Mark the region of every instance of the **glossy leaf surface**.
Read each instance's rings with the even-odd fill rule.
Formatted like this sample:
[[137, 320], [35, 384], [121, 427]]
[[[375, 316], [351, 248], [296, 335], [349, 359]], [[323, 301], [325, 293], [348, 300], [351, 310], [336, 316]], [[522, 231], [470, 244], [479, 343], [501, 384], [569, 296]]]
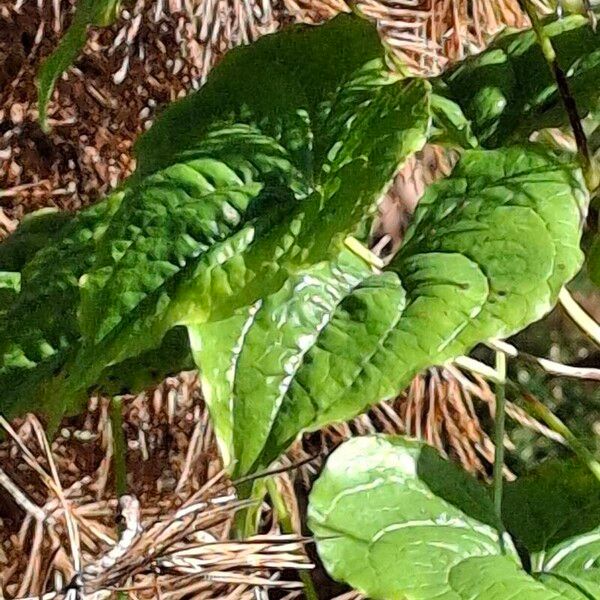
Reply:
[[531, 577], [521, 567], [512, 544], [507, 539], [507, 555], [501, 554], [496, 531], [492, 504], [488, 490], [454, 464], [441, 458], [434, 449], [421, 442], [396, 437], [370, 436], [349, 440], [332, 454], [311, 493], [309, 507], [309, 525], [315, 535], [319, 554], [330, 574], [375, 600], [428, 600], [439, 597], [449, 600], [513, 600], [520, 597], [529, 600], [588, 600], [597, 596], [587, 594], [596, 589], [594, 582], [554, 571]]
[[[286, 380], [285, 395], [277, 406], [278, 415], [269, 419], [270, 432], [267, 438], [259, 426], [235, 433], [247, 444], [255, 444], [247, 438], [259, 438], [264, 449], [253, 468], [265, 467], [290, 445], [300, 431], [317, 429], [333, 421], [349, 419], [382, 399], [394, 397], [418, 371], [464, 354], [475, 344], [494, 337], [506, 337], [547, 313], [555, 303], [560, 287], [578, 271], [583, 257], [578, 246], [581, 229], [581, 213], [587, 194], [574, 168], [534, 148], [511, 148], [503, 151], [467, 151], [450, 177], [431, 187], [419, 205], [404, 245], [384, 276], [370, 278], [345, 298], [305, 355], [294, 376]], [[257, 401], [235, 393], [229, 401], [251, 413]], [[241, 381], [246, 375], [243, 370], [235, 375]]]

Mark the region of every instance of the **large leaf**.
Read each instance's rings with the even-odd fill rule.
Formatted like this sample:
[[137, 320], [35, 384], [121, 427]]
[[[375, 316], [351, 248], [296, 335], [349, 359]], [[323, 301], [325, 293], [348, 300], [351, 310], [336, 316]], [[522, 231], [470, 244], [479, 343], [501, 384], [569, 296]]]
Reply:
[[[449, 178], [431, 187], [419, 205], [405, 244], [388, 268], [387, 279], [371, 278], [345, 298], [304, 357], [293, 378], [286, 380], [285, 397], [280, 401], [276, 418], [270, 417], [270, 436], [256, 430], [239, 431], [246, 438], [243, 444], [254, 445], [250, 438], [260, 439], [264, 449], [252, 469], [266, 466], [285, 450], [302, 429], [315, 430], [330, 422], [349, 419], [379, 400], [392, 397], [420, 370], [466, 353], [474, 344], [495, 337], [507, 337], [548, 312], [554, 304], [561, 286], [577, 272], [582, 258], [579, 243], [586, 191], [574, 167], [533, 148], [513, 148], [500, 151], [467, 151]], [[257, 402], [238, 395], [231, 401], [251, 407]], [[236, 377], [246, 377], [241, 370]]]
[[[84, 212], [62, 230], [58, 239], [35, 254], [23, 269], [22, 292], [7, 316], [3, 366], [7, 376], [19, 380], [14, 392], [22, 410], [35, 394], [48, 413], [74, 408], [84, 390], [106, 379], [105, 369], [159, 347], [165, 334], [176, 325], [180, 314], [172, 310], [177, 290], [199, 272], [208, 274], [208, 284], [223, 285], [217, 279], [220, 264], [252, 241], [253, 234], [266, 230], [295, 206], [299, 180], [280, 145], [244, 125], [212, 132], [185, 163], [177, 163], [124, 190], [117, 199]], [[194, 316], [209, 315], [213, 296], [207, 293], [194, 298]], [[51, 359], [54, 376], [47, 382], [47, 369], [37, 364]], [[29, 379], [40, 382], [32, 386], [22, 369], [27, 367]], [[3, 408], [8, 411], [13, 403], [6, 401]], [[63, 407], [49, 408], [58, 401]]]
[[89, 25], [105, 26], [111, 23], [117, 14], [120, 0], [78, 0], [73, 18], [70, 26], [51, 55], [43, 63], [38, 74], [38, 90], [39, 118], [42, 128], [47, 128], [47, 108], [57, 79], [76, 59], [85, 45], [87, 34], [87, 29]]
[[[533, 131], [548, 127], [568, 125], [568, 119], [553, 77], [544, 58], [533, 31], [504, 34], [483, 52], [460, 63], [438, 79], [437, 91], [457, 102], [470, 120], [475, 134], [484, 147], [497, 147], [515, 138], [524, 139]], [[597, 83], [600, 76], [600, 31], [594, 32], [584, 17], [576, 15], [549, 23], [544, 28], [555, 47], [560, 65], [567, 76], [570, 87], [583, 117], [600, 100]]]
[[[374, 59], [375, 28], [354, 19], [342, 18], [318, 28], [296, 28], [240, 52], [242, 66], [219, 69], [190, 105], [207, 109], [199, 115], [173, 108], [157, 125], [158, 137], [147, 148], [149, 165], [164, 165], [163, 169], [145, 168], [142, 151], [142, 169], [91, 226], [82, 221], [94, 211], [79, 216], [23, 265], [23, 290], [11, 308], [3, 338], [2, 377], [15, 393], [1, 405], [4, 411], [25, 410], [36, 396], [47, 413], [76, 409], [78, 401], [88, 388], [102, 384], [114, 390], [145, 379], [144, 368], [157, 372], [155, 358], [168, 332], [179, 325], [196, 325], [229, 318], [280, 289], [290, 275], [337, 254], [344, 237], [353, 231], [373, 208], [401, 162], [424, 144], [429, 124], [429, 87], [425, 81], [403, 81], [387, 72], [380, 44]], [[269, 86], [241, 91], [238, 75], [256, 60], [273, 60], [272, 47], [282, 48], [281, 64], [268, 73]], [[323, 39], [341, 55], [340, 64], [311, 64], [298, 52]], [[174, 364], [188, 357], [187, 344], [176, 350], [170, 345]], [[169, 114], [177, 114], [182, 139], [178, 139]], [[23, 317], [28, 310], [37, 315], [30, 325]], [[141, 357], [140, 369], [132, 369], [136, 357]], [[223, 98], [230, 98], [232, 105], [221, 106]], [[125, 378], [118, 377], [119, 365], [125, 370]]]
[[[434, 597], [449, 600], [513, 600], [520, 597], [529, 600], [557, 600], [564, 597], [527, 575], [521, 568], [511, 542], [507, 540], [507, 555], [502, 555], [499, 547], [492, 504], [486, 489], [455, 465], [442, 459], [437, 452], [423, 443], [394, 437], [373, 436], [351, 439], [332, 454], [311, 493], [308, 513], [309, 525], [315, 536], [319, 554], [331, 576], [347, 583], [374, 600], [429, 600]], [[579, 594], [570, 597], [583, 600], [587, 597]], [[579, 591], [571, 587], [574, 595]]]

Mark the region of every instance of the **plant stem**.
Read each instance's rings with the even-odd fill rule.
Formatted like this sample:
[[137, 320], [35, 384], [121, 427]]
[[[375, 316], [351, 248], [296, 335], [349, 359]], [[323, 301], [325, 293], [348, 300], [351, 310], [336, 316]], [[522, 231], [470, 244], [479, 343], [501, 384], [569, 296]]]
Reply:
[[[294, 529], [290, 513], [287, 507], [284, 499], [278, 489], [274, 478], [269, 478], [266, 485], [279, 523], [283, 532], [287, 534], [293, 534], [297, 532]], [[319, 600], [310, 572], [303, 570], [299, 570], [299, 575], [304, 586], [304, 593], [307, 600]]]
[[246, 539], [256, 534], [258, 529], [262, 502], [267, 492], [265, 481], [264, 479], [250, 479], [236, 484], [237, 497], [241, 500], [254, 500], [253, 504], [236, 512], [233, 527], [233, 532], [235, 539], [242, 540]]
[[115, 480], [115, 491], [118, 498], [127, 492], [126, 446], [122, 415], [122, 403], [120, 397], [112, 397], [110, 404], [110, 414], [113, 442], [113, 464]]
[[562, 306], [569, 316], [580, 328], [583, 332], [600, 347], [600, 325], [590, 316], [586, 313], [570, 294], [566, 287], [563, 287], [559, 295], [559, 300]]
[[586, 136], [583, 128], [575, 99], [571, 92], [567, 78], [558, 61], [556, 53], [551, 40], [546, 33], [534, 6], [530, 0], [519, 0], [522, 7], [529, 17], [544, 57], [555, 80], [574, 135], [583, 172], [588, 190], [592, 193], [600, 184], [600, 174], [591, 156]]
[[502, 518], [503, 471], [504, 463], [505, 410], [506, 404], [505, 384], [506, 380], [506, 355], [502, 352], [496, 352], [496, 369], [498, 381], [495, 385], [496, 396], [495, 429], [494, 433], [495, 449], [493, 479], [493, 494], [495, 512], [497, 520], [499, 537], [499, 543], [502, 554], [505, 554], [504, 533], [504, 528]]

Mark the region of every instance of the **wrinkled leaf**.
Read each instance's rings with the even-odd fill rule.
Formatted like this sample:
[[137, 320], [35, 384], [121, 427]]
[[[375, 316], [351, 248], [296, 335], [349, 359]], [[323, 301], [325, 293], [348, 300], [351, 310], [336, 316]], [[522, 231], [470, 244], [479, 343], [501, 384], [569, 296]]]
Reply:
[[319, 263], [291, 276], [280, 290], [227, 320], [208, 323], [190, 327], [190, 338], [203, 374], [203, 390], [211, 411], [226, 464], [235, 461], [233, 473], [247, 473], [261, 453], [289, 384], [294, 377], [306, 353], [329, 322], [336, 308], [348, 293], [372, 273], [367, 264], [347, 252], [336, 262]]
[[[103, 201], [68, 218], [64, 224], [54, 212], [24, 220], [24, 226], [0, 245], [0, 259], [21, 268], [19, 293], [7, 308], [4, 319], [0, 319], [0, 383], [4, 390], [1, 406], [2, 412], [9, 415], [36, 407], [44, 411], [44, 392], [40, 387], [52, 373], [64, 365], [73, 346], [79, 339], [76, 314], [79, 297], [78, 278], [93, 265], [95, 236], [99, 235], [112, 215], [118, 208], [123, 196], [119, 191]], [[44, 235], [44, 225], [59, 225], [55, 230], [50, 226]]]
[[[140, 171], [114, 200], [82, 213], [22, 262], [23, 287], [2, 327], [0, 378], [14, 393], [2, 403], [3, 411], [20, 412], [37, 400], [42, 410], [60, 415], [63, 410], [75, 410], [87, 389], [99, 386], [114, 391], [147, 379], [145, 373], [160, 373], [155, 360], [170, 329], [227, 319], [280, 289], [291, 275], [338, 254], [342, 238], [358, 227], [375, 204], [401, 162], [425, 143], [429, 120], [429, 85], [423, 81], [402, 81], [388, 73], [374, 26], [351, 17], [342, 17], [318, 28], [300, 27], [266, 38], [251, 48], [232, 53], [198, 94], [165, 114], [140, 148]], [[250, 75], [254, 59], [273, 62], [273, 47], [282, 49], [272, 70], [262, 76], [260, 87], [241, 90], [238, 74]], [[301, 51], [323, 40], [340, 56], [339, 64], [323, 59], [313, 65]], [[168, 367], [184, 363], [189, 356], [187, 344], [166, 347]], [[171, 116], [177, 115], [178, 127], [173, 127]]]
[[582, 256], [578, 246], [581, 233], [581, 211], [587, 194], [573, 167], [535, 149], [513, 148], [503, 151], [467, 151], [449, 178], [431, 187], [421, 201], [403, 247], [388, 267], [390, 277], [395, 272], [400, 278], [358, 290], [341, 303], [330, 325], [323, 330], [290, 383], [257, 466], [265, 467], [292, 443], [299, 431], [317, 429], [331, 422], [351, 418], [373, 403], [395, 396], [418, 371], [466, 353], [477, 343], [495, 337], [509, 336], [547, 313], [555, 303], [559, 290], [580, 268]]
[[295, 163], [304, 173], [320, 167], [313, 164], [312, 150], [313, 144], [307, 134], [313, 127], [316, 116], [331, 106], [335, 92], [353, 73], [371, 60], [381, 58], [383, 51], [375, 26], [351, 15], [340, 15], [321, 26], [293, 25], [279, 33], [262, 37], [250, 46], [231, 49], [213, 70], [201, 90], [169, 106], [136, 144], [139, 175], [143, 176], [178, 160], [182, 153], [193, 150], [209, 129], [219, 122], [246, 123], [257, 127], [285, 147], [295, 159]]

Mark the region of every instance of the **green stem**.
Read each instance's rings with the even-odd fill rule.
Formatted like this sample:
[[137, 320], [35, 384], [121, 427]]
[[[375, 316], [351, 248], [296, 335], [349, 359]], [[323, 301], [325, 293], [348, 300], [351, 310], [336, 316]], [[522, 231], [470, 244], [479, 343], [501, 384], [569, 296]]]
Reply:
[[257, 479], [253, 480], [249, 480], [236, 484], [236, 490], [238, 499], [243, 500], [255, 500], [253, 504], [236, 512], [234, 520], [233, 532], [235, 539], [242, 540], [246, 539], [256, 534], [258, 529], [262, 503], [267, 491], [266, 485], [264, 479]]
[[122, 411], [122, 403], [120, 397], [112, 397], [110, 404], [110, 414], [113, 442], [113, 462], [115, 482], [115, 491], [118, 498], [125, 494], [127, 490], [126, 444], [123, 426]]
[[547, 35], [531, 0], [520, 0], [520, 4], [529, 17], [544, 57], [555, 80], [574, 135], [580, 160], [587, 186], [590, 192], [594, 191], [600, 184], [600, 175], [592, 158], [575, 99], [571, 92], [566, 74], [561, 68], [551, 40]]
[[495, 448], [493, 479], [493, 495], [495, 512], [497, 520], [498, 528], [500, 549], [503, 554], [505, 553], [504, 534], [504, 528], [502, 518], [503, 471], [504, 463], [505, 412], [506, 404], [505, 384], [506, 378], [506, 355], [502, 352], [496, 352], [496, 369], [498, 381], [495, 385], [496, 399], [495, 424], [495, 430], [494, 434]]
[[[294, 534], [297, 532], [294, 529], [290, 513], [287, 507], [284, 499], [278, 489], [274, 478], [269, 478], [266, 483], [269, 494], [279, 523], [283, 532], [287, 534]], [[304, 592], [306, 600], [319, 600], [312, 578], [309, 572], [304, 570], [299, 570], [299, 575], [304, 586]]]
[[600, 481], [600, 463], [596, 460], [594, 456], [567, 426], [551, 411], [541, 402], [526, 392], [522, 396], [528, 408], [528, 412], [543, 421], [549, 428], [562, 436], [565, 440], [573, 452], [583, 464], [585, 464], [594, 476]]

